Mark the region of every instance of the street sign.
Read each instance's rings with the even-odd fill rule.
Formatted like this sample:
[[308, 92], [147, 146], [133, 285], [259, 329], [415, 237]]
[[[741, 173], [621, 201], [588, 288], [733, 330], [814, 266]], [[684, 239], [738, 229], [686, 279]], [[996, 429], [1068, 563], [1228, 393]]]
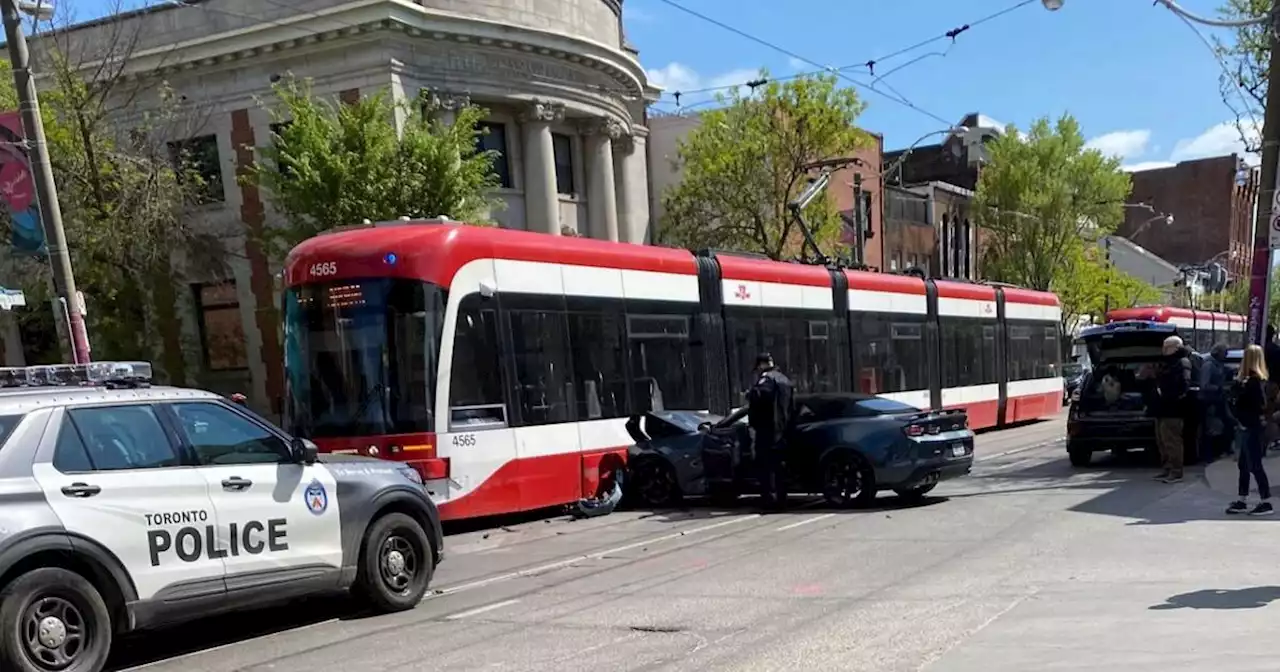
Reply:
[[1275, 190], [1272, 205], [1270, 212], [1270, 224], [1269, 228], [1270, 236], [1270, 250], [1280, 249], [1280, 190]]

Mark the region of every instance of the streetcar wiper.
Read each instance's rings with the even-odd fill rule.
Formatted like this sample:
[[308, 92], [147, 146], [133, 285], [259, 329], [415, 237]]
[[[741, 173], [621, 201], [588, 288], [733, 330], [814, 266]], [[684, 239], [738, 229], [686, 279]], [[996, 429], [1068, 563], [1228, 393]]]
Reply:
[[[348, 424], [354, 425], [358, 424], [371, 403], [376, 396], [381, 394], [384, 388], [383, 383], [379, 381], [372, 386], [362, 395], [360, 405], [352, 415]], [[385, 428], [386, 422], [386, 410], [384, 405], [382, 411], [383, 418], [382, 419]]]

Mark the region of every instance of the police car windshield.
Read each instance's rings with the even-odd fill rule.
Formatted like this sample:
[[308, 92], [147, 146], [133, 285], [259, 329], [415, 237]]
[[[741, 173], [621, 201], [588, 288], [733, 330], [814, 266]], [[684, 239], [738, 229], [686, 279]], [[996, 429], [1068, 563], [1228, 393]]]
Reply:
[[285, 365], [287, 380], [286, 420], [289, 428], [295, 435], [311, 437], [345, 437], [434, 431], [432, 405], [441, 320], [444, 310], [444, 291], [417, 279], [373, 278], [306, 285], [289, 289], [285, 298]]

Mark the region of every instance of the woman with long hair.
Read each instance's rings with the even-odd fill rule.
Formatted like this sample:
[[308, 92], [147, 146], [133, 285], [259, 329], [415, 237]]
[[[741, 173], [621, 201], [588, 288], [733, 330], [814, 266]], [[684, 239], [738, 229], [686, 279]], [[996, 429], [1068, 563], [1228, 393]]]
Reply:
[[[1263, 463], [1266, 448], [1265, 441], [1266, 382], [1268, 377], [1262, 346], [1250, 345], [1245, 349], [1242, 363], [1234, 383], [1233, 406], [1234, 416], [1244, 430], [1238, 458], [1239, 473], [1238, 488], [1239, 499], [1231, 504], [1226, 511], [1230, 514], [1269, 515], [1273, 512], [1269, 482]], [[1261, 502], [1249, 510], [1246, 500], [1249, 492], [1250, 476], [1256, 481]]]

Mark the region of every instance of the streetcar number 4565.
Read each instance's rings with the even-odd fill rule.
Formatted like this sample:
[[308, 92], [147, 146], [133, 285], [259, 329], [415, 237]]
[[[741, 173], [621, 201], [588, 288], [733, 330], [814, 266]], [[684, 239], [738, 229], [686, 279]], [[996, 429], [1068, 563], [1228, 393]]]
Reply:
[[336, 262], [323, 262], [311, 265], [310, 270], [310, 274], [313, 276], [329, 276], [337, 274], [337, 266]]

